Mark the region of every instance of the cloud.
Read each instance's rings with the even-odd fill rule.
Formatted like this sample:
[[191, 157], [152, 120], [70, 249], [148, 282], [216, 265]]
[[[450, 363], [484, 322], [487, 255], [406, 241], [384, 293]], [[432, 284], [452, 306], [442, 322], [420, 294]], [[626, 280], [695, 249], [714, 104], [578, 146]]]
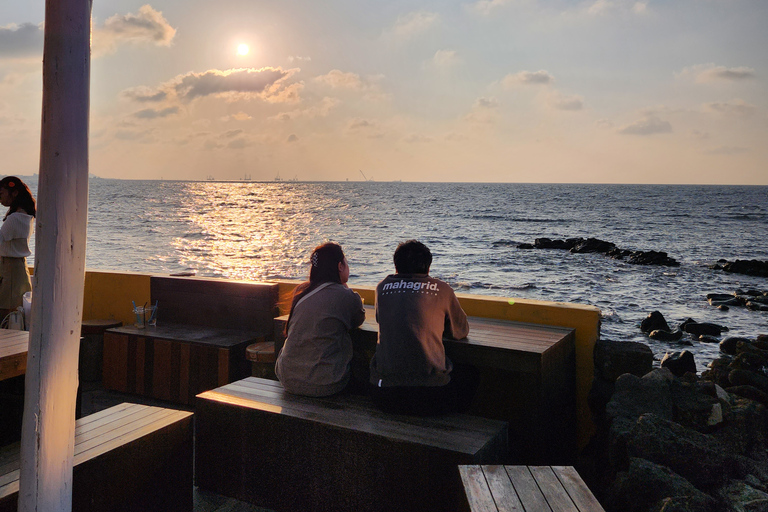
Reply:
[[380, 138], [384, 136], [383, 132], [380, 129], [377, 122], [361, 118], [355, 118], [350, 120], [347, 127], [348, 131], [358, 135], [362, 135], [368, 138]]
[[365, 88], [364, 84], [359, 75], [351, 72], [343, 72], [335, 68], [325, 75], [318, 76], [313, 79], [315, 82], [324, 84], [334, 88], [342, 88], [360, 90]]
[[549, 96], [548, 101], [549, 105], [554, 108], [559, 110], [574, 111], [583, 110], [583, 98], [577, 95], [567, 95], [560, 93], [554, 93]]
[[644, 15], [649, 11], [648, 6], [648, 0], [637, 1], [633, 0], [595, 0], [584, 5], [584, 12], [589, 16], [602, 16], [622, 14]]
[[661, 119], [654, 115], [652, 115], [634, 122], [618, 130], [618, 133], [622, 134], [646, 136], [655, 134], [670, 133], [672, 132], [672, 127], [669, 122]]
[[407, 143], [428, 143], [434, 140], [430, 137], [416, 134], [412, 134], [403, 139]]
[[489, 15], [493, 10], [497, 8], [513, 2], [515, 0], [480, 0], [468, 6], [472, 9], [484, 15]]
[[498, 100], [494, 98], [490, 98], [480, 97], [475, 102], [475, 107], [485, 109], [493, 109], [498, 108], [499, 104]]
[[510, 87], [520, 84], [525, 85], [546, 85], [554, 82], [554, 77], [548, 72], [544, 70], [537, 71], [521, 71], [515, 74], [507, 74], [502, 80], [503, 86]]
[[20, 25], [12, 24], [0, 28], [0, 59], [15, 58], [40, 57], [43, 52], [43, 24], [36, 25], [31, 23], [24, 23]]
[[745, 147], [731, 146], [721, 146], [706, 151], [707, 154], [726, 155], [742, 154], [750, 151], [750, 149]]
[[393, 27], [391, 29], [391, 33], [396, 36], [402, 38], [407, 38], [426, 31], [438, 22], [440, 18], [437, 13], [425, 11], [417, 11], [400, 16]]
[[218, 136], [221, 138], [232, 138], [242, 134], [245, 132], [241, 129], [236, 129], [234, 130], [230, 130], [223, 133]]
[[152, 130], [134, 131], [136, 130], [117, 130], [115, 133], [115, 138], [120, 140], [133, 141], [141, 143], [151, 143], [156, 141], [156, 139], [152, 134]]
[[141, 102], [159, 102], [165, 100], [169, 94], [165, 91], [151, 89], [145, 86], [141, 86], [121, 92], [121, 96], [134, 101]]
[[162, 109], [155, 109], [149, 108], [138, 111], [133, 114], [133, 118], [134, 117], [141, 119], [152, 119], [168, 117], [168, 116], [176, 114], [179, 112], [179, 108], [175, 106]]
[[448, 68], [460, 63], [461, 59], [458, 57], [458, 53], [453, 50], [438, 50], [435, 54], [432, 59], [432, 63], [436, 66], [440, 68]]
[[299, 140], [297, 136], [294, 134], [292, 134], [288, 137], [286, 142], [291, 143], [296, 142]]
[[314, 118], [327, 116], [334, 107], [341, 103], [337, 98], [324, 97], [321, 101], [320, 104], [303, 109], [299, 109], [287, 112], [282, 112], [268, 119], [272, 120], [287, 122], [302, 117]]
[[295, 73], [297, 69], [284, 70], [280, 68], [265, 67], [260, 69], [248, 68], [224, 70], [210, 70], [200, 73], [192, 72], [178, 76], [154, 89], [143, 86], [127, 90], [122, 93], [123, 97], [140, 102], [177, 100], [187, 102], [207, 96], [223, 97], [227, 99], [250, 99], [254, 97], [273, 103], [287, 103], [299, 101], [299, 93], [304, 84], [300, 83], [285, 84], [285, 81]]
[[161, 12], [154, 9], [149, 5], [140, 6], [138, 13], [134, 14], [115, 15], [107, 19], [102, 27], [94, 29], [93, 36], [94, 53], [97, 55], [114, 52], [121, 43], [144, 44], [150, 44], [158, 46], [170, 46], [176, 31], [163, 16]]
[[225, 122], [232, 120], [237, 121], [244, 121], [251, 120], [252, 116], [242, 111], [235, 114], [230, 115], [222, 117], [221, 120]]
[[296, 62], [308, 62], [312, 60], [309, 56], [305, 57], [299, 56], [289, 56], [287, 60], [291, 63]]
[[757, 110], [757, 106], [746, 103], [742, 100], [733, 100], [735, 101], [722, 103], [720, 102], [714, 102], [705, 104], [705, 108], [711, 111], [719, 113], [747, 116], [754, 114]]
[[724, 66], [719, 66], [711, 63], [698, 65], [685, 68], [677, 75], [683, 78], [693, 77], [695, 83], [734, 82], [745, 81], [755, 79], [757, 75], [754, 69], [745, 66], [728, 68]]
[[252, 144], [242, 137], [233, 140], [228, 143], [227, 143], [226, 147], [230, 149], [242, 149]]

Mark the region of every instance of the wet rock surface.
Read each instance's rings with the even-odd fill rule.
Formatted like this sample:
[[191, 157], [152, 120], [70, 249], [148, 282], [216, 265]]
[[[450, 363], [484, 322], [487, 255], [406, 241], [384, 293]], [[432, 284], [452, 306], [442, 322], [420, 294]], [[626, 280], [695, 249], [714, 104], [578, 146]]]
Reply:
[[[649, 353], [631, 342], [599, 341], [595, 349], [595, 377], [590, 401], [598, 432], [584, 451], [579, 469], [608, 512], [659, 512], [663, 511], [724, 512], [768, 509], [768, 374], [768, 336], [762, 335], [754, 339], [742, 338], [725, 339], [723, 343], [729, 351], [713, 362], [699, 378], [692, 360], [683, 352], [666, 355], [667, 363], [656, 369], [649, 368]], [[595, 409], [592, 398], [602, 393], [602, 409]], [[675, 369], [672, 360], [682, 369]]]
[[762, 277], [768, 277], [768, 261], [752, 260], [736, 260], [732, 262], [722, 259], [710, 266], [710, 268], [727, 272]]
[[615, 259], [623, 260], [630, 264], [639, 265], [679, 266], [679, 262], [669, 256], [665, 251], [646, 251], [619, 249], [614, 243], [594, 238], [572, 238], [564, 239], [536, 238], [533, 244], [527, 243], [518, 244], [518, 249], [552, 249], [567, 250], [573, 253], [600, 253]]

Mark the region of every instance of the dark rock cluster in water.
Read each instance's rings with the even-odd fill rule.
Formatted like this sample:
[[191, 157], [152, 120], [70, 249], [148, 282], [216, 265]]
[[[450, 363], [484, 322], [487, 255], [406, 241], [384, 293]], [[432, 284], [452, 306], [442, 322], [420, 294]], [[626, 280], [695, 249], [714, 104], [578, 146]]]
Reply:
[[728, 327], [713, 323], [707, 322], [697, 322], [690, 317], [678, 325], [674, 330], [670, 328], [664, 316], [658, 311], [653, 311], [640, 324], [641, 331], [647, 334], [649, 338], [659, 341], [678, 341], [682, 344], [691, 345], [691, 340], [695, 340], [703, 342], [716, 343], [720, 342], [717, 338], [724, 332], [729, 331]]
[[724, 259], [722, 259], [709, 267], [716, 270], [722, 270], [726, 272], [762, 277], [768, 277], [768, 261], [752, 260], [737, 260], [730, 262]]
[[[648, 347], [641, 343], [600, 340], [594, 348], [595, 376], [589, 402], [598, 431], [580, 457], [578, 470], [608, 512], [712, 512], [768, 510], [768, 411], [763, 401], [750, 397], [731, 382], [712, 378], [711, 370], [698, 378], [694, 372], [683, 372], [677, 376], [668, 367], [652, 370], [653, 355]], [[749, 353], [763, 344], [758, 340], [741, 346], [742, 353]]]
[[768, 291], [754, 290], [738, 290], [732, 294], [712, 293], [707, 295], [708, 302], [719, 309], [727, 311], [731, 307], [744, 307], [750, 310], [757, 311], [768, 311]]
[[656, 251], [635, 251], [617, 248], [615, 244], [595, 238], [571, 238], [563, 240], [555, 240], [547, 238], [536, 238], [533, 244], [524, 243], [518, 245], [518, 249], [554, 249], [567, 250], [573, 253], [600, 253], [615, 259], [623, 260], [630, 264], [649, 265], [679, 266], [679, 262], [668, 256], [666, 252]]

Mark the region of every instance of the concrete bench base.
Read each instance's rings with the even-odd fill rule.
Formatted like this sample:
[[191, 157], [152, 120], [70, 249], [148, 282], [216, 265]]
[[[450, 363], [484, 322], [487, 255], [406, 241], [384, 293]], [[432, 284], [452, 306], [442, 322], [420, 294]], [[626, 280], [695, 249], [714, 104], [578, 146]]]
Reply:
[[251, 377], [198, 395], [196, 406], [196, 482], [199, 487], [279, 511], [416, 511], [455, 510], [464, 495], [456, 465], [503, 460], [508, 450], [507, 423], [464, 415], [423, 418], [387, 415], [375, 409], [366, 397], [346, 395], [323, 398], [300, 397], [286, 393], [278, 382]]

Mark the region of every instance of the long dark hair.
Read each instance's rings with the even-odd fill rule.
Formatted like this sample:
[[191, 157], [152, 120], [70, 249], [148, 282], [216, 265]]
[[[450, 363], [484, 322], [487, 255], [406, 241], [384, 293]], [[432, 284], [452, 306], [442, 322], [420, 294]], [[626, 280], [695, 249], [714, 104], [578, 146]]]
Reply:
[[318, 286], [326, 282], [341, 283], [339, 271], [339, 263], [343, 262], [345, 257], [342, 248], [339, 244], [332, 242], [327, 242], [316, 247], [313, 251], [310, 258], [310, 269], [309, 280], [302, 283], [296, 287], [292, 301], [288, 321], [285, 328], [285, 335], [287, 333], [295, 306], [299, 300]]
[[9, 208], [4, 217], [4, 220], [11, 214], [21, 209], [33, 217], [36, 216], [36, 203], [27, 185], [20, 179], [14, 176], [7, 176], [0, 181], [0, 188], [4, 188], [10, 191], [19, 191]]

